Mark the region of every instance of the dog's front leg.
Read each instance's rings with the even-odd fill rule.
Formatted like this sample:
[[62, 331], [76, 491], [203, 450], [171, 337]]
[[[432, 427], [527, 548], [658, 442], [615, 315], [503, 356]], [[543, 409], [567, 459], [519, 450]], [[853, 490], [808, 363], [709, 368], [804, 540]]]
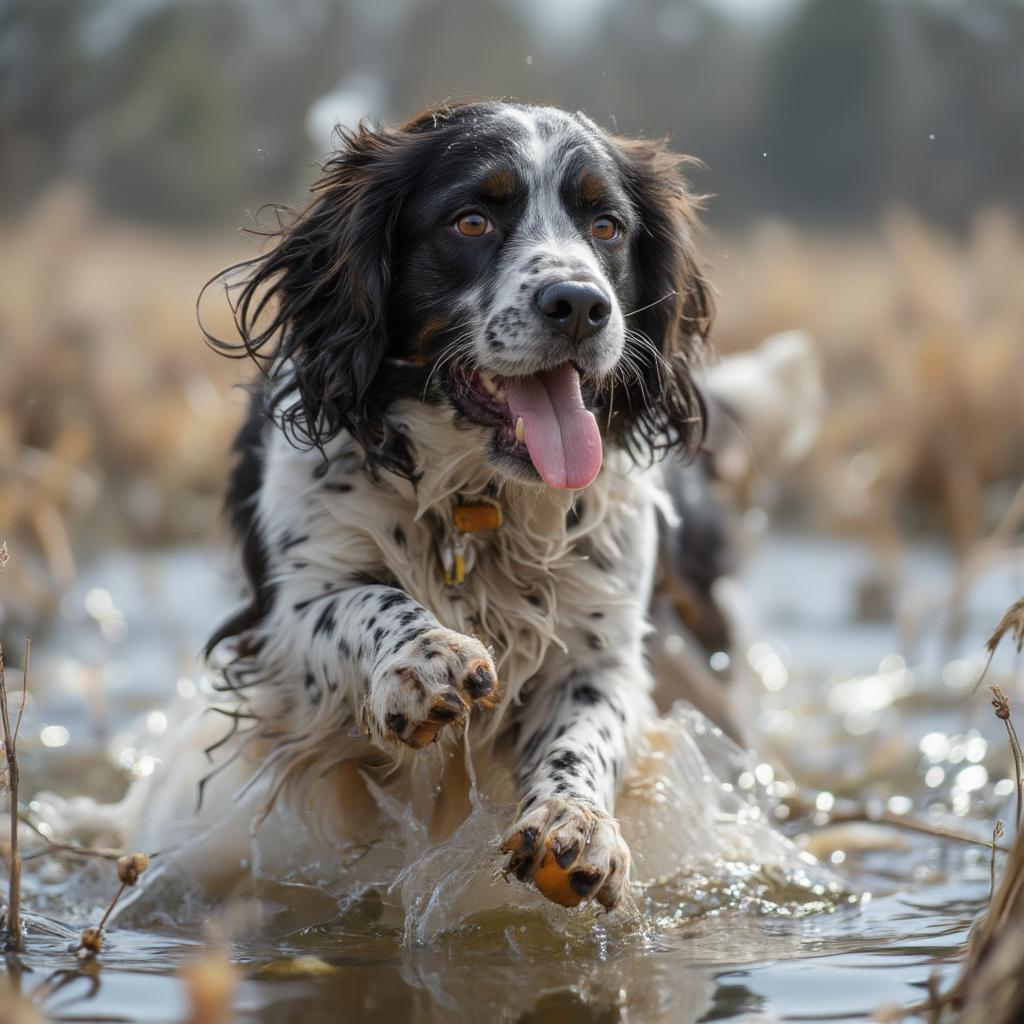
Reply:
[[575, 668], [533, 694], [518, 733], [515, 752], [516, 773], [524, 794], [518, 809], [518, 820], [503, 842], [502, 849], [511, 855], [506, 869], [522, 880], [532, 880], [546, 897], [570, 907], [591, 896], [610, 910], [619, 903], [628, 880], [631, 856], [612, 814], [615, 796], [642, 715], [651, 708], [646, 686], [647, 674], [638, 649], [633, 656], [609, 657], [592, 669]]
[[395, 739], [415, 749], [435, 741], [445, 726], [462, 722], [471, 707], [492, 708], [498, 701], [498, 682], [489, 650], [476, 638], [443, 627], [434, 616], [400, 588], [381, 585], [367, 585], [318, 595], [310, 599], [280, 602], [291, 609], [288, 622], [272, 626], [267, 632], [272, 649], [269, 660], [281, 674], [301, 672], [308, 692], [314, 701], [337, 700], [352, 707], [370, 741], [383, 748]]

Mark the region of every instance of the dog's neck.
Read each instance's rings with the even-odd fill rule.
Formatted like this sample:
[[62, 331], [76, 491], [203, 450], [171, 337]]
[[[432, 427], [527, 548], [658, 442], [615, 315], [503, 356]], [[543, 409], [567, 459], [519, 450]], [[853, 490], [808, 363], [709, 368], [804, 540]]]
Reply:
[[[415, 505], [417, 519], [429, 514], [450, 519], [456, 506], [477, 501], [495, 501], [520, 523], [528, 523], [538, 535], [550, 538], [564, 537], [567, 517], [579, 493], [519, 483], [504, 477], [487, 462], [481, 449], [479, 431], [462, 429], [456, 424], [452, 410], [410, 400], [397, 402], [389, 418], [408, 438], [414, 450], [415, 482], [388, 473], [389, 483]], [[600, 476], [592, 487], [599, 488]]]

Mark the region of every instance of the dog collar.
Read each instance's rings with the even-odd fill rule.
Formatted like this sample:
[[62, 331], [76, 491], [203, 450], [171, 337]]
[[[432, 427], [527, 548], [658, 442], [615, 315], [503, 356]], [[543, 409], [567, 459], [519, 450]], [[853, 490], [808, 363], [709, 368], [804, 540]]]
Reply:
[[459, 504], [454, 507], [452, 515], [452, 529], [441, 548], [441, 568], [444, 581], [447, 586], [459, 587], [463, 585], [468, 572], [466, 556], [466, 534], [494, 531], [501, 527], [503, 520], [502, 508], [497, 502], [489, 499], [483, 499], [473, 504]]

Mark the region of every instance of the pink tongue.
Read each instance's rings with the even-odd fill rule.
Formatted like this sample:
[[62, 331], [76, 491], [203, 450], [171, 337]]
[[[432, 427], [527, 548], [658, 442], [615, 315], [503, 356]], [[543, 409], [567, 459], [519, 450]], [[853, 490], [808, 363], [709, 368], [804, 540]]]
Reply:
[[508, 377], [503, 382], [514, 423], [520, 416], [524, 420], [525, 440], [533, 465], [544, 480], [552, 487], [563, 489], [581, 489], [591, 483], [600, 469], [602, 461], [602, 443], [596, 419], [583, 405], [578, 372], [568, 362], [554, 369], [526, 377]]

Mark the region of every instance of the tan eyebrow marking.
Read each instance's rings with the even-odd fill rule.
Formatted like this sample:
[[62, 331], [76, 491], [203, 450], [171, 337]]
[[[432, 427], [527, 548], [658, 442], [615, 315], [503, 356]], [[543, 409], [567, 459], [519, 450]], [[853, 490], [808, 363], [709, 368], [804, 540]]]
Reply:
[[605, 197], [605, 186], [601, 179], [588, 170], [583, 170], [580, 175], [577, 182], [583, 200], [589, 204], [597, 205]]
[[494, 200], [506, 198], [512, 194], [515, 182], [513, 176], [509, 171], [502, 169], [492, 170], [484, 179], [481, 188], [485, 197]]

